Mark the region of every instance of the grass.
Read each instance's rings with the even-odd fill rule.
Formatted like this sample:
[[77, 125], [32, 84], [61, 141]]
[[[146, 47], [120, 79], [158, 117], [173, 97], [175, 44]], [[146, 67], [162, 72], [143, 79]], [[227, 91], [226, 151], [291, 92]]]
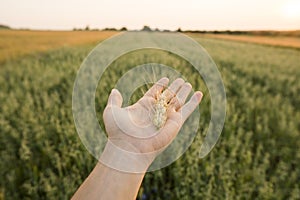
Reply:
[[[200, 106], [201, 115], [199, 132], [193, 143], [186, 153], [172, 165], [158, 171], [147, 173], [139, 193], [138, 199], [300, 199], [300, 153], [298, 148], [300, 144], [300, 94], [300, 51], [290, 48], [285, 48], [209, 38], [196, 37], [197, 41], [206, 49], [215, 61], [220, 71], [225, 85], [227, 97], [227, 113], [225, 126], [220, 139], [214, 149], [205, 159], [199, 160], [198, 156], [201, 134], [206, 130], [210, 119], [209, 94], [204, 84], [188, 63], [168, 53], [150, 50], [135, 52], [121, 57], [105, 72], [99, 84], [96, 96], [96, 106], [100, 123], [102, 113], [109, 91], [126, 70], [144, 62], [157, 62], [173, 67], [187, 77], [196, 90], [201, 89], [204, 93], [204, 99]], [[69, 45], [63, 48], [52, 47], [40, 52], [20, 54], [10, 57], [0, 64], [0, 170], [0, 199], [69, 199], [92, 169], [97, 161], [86, 151], [75, 130], [72, 114], [72, 89], [78, 68], [94, 45], [74, 42], [74, 46]], [[138, 90], [132, 101], [138, 99]]]

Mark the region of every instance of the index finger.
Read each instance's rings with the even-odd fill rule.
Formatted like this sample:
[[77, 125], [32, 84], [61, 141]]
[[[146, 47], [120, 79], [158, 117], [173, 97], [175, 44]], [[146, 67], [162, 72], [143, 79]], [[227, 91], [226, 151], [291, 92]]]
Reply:
[[161, 93], [164, 88], [168, 85], [169, 81], [170, 80], [166, 77], [164, 77], [162, 78], [153, 85], [145, 94], [145, 96], [149, 96], [155, 98], [156, 98], [157, 94]]

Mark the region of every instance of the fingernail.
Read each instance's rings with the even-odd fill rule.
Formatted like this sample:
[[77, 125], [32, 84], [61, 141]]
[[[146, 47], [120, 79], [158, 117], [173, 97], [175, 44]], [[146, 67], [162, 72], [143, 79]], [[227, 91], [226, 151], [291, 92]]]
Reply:
[[170, 80], [166, 77], [164, 77], [159, 80], [164, 82], [166, 81], [168, 81]]
[[201, 91], [197, 91], [195, 94], [198, 100], [202, 99], [203, 95]]

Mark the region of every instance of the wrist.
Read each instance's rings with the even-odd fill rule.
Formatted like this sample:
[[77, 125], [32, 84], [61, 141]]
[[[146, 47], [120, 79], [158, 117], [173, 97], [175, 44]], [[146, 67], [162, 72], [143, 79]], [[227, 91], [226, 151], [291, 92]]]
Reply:
[[100, 162], [108, 167], [112, 168], [116, 170], [125, 172], [130, 173], [145, 173], [155, 158], [156, 155], [155, 152], [151, 153], [142, 153], [136, 148], [131, 144], [122, 140], [113, 139], [109, 139], [101, 155], [99, 160]]

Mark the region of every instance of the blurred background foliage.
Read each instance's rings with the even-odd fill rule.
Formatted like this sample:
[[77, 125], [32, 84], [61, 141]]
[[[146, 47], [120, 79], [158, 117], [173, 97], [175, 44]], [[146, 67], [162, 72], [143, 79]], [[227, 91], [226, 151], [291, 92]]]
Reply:
[[[212, 152], [205, 159], [199, 159], [198, 156], [203, 134], [207, 128], [210, 118], [210, 100], [206, 86], [188, 63], [169, 53], [151, 50], [134, 52], [124, 56], [112, 64], [100, 80], [96, 96], [96, 107], [99, 121], [102, 125], [102, 113], [109, 93], [119, 77], [131, 67], [148, 62], [159, 62], [173, 67], [184, 75], [192, 84], [195, 90], [203, 90], [204, 98], [200, 106], [201, 118], [197, 136], [187, 152], [178, 160], [164, 169], [147, 173], [138, 195], [138, 199], [300, 199], [300, 111], [300, 83], [300, 51], [296, 49], [271, 46], [209, 38], [196, 34], [192, 36], [208, 51], [217, 64], [225, 85], [227, 100], [227, 113], [225, 125], [221, 137]], [[97, 162], [87, 151], [81, 142], [76, 132], [72, 115], [72, 91], [77, 69], [96, 43], [88, 43], [75, 46], [67, 46], [27, 55], [17, 56], [2, 60], [0, 67], [0, 174], [0, 199], [69, 199], [89, 173]], [[135, 102], [142, 94], [144, 89], [139, 88], [131, 100]]]

